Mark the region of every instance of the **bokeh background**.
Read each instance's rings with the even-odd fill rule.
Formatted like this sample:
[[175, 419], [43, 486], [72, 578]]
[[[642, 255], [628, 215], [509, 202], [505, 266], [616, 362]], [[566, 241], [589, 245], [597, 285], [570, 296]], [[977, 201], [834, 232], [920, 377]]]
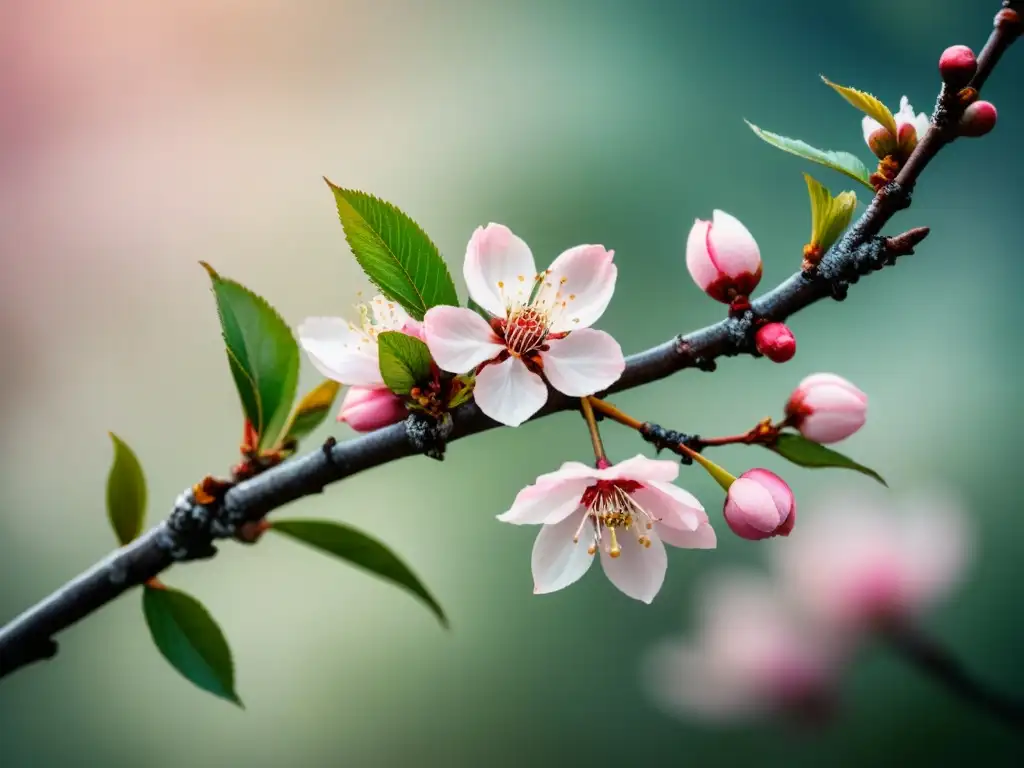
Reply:
[[[183, 487], [235, 461], [241, 419], [201, 258], [268, 297], [288, 320], [348, 312], [363, 286], [321, 176], [394, 200], [425, 226], [459, 275], [465, 244], [475, 225], [508, 223], [544, 260], [581, 241], [614, 247], [620, 270], [618, 295], [600, 324], [633, 352], [718, 318], [722, 309], [692, 286], [682, 261], [692, 219], [722, 207], [743, 220], [761, 243], [767, 287], [794, 271], [810, 228], [802, 170], [839, 192], [844, 179], [759, 143], [742, 121], [867, 158], [856, 113], [820, 82], [817, 74], [929, 111], [937, 89], [937, 55], [950, 43], [983, 44], [997, 3], [944, 0], [729, 0], [472, 0], [135, 0], [7, 0], [0, 5], [0, 359], [0, 438], [0, 620], [6, 620], [106, 553], [113, 543], [103, 515], [110, 429], [133, 444], [148, 471], [153, 522]], [[193, 689], [156, 655], [133, 593], [62, 635], [58, 659], [24, 670], [0, 684], [0, 763], [4, 766], [317, 766], [650, 764], [730, 765], [1013, 764], [1019, 741], [878, 647], [869, 649], [851, 677], [840, 720], [810, 732], [774, 723], [712, 728], [663, 716], [645, 697], [637, 660], [649, 645], [688, 628], [701, 575], [721, 565], [763, 562], [768, 547], [721, 534], [718, 552], [672, 551], [667, 585], [651, 607], [624, 598], [596, 570], [570, 591], [534, 598], [528, 559], [535, 530], [495, 522], [518, 489], [567, 458], [587, 459], [588, 437], [578, 418], [563, 415], [453, 444], [444, 464], [413, 458], [367, 472], [279, 514], [330, 517], [367, 527], [403, 554], [447, 607], [454, 627], [447, 633], [406, 594], [283, 539], [268, 537], [257, 547], [223, 546], [221, 558], [172, 571], [166, 580], [199, 596], [219, 619], [234, 648], [244, 712]], [[712, 375], [692, 371], [615, 399], [632, 413], [706, 435], [740, 431], [780, 408], [798, 378], [815, 371], [839, 372], [871, 394], [870, 424], [843, 449], [880, 470], [898, 491], [941, 484], [966, 499], [977, 528], [977, 553], [965, 585], [927, 621], [982, 677], [1023, 693], [1024, 517], [1019, 502], [1021, 207], [1024, 50], [1012, 50], [986, 89], [1001, 122], [989, 138], [960, 141], [928, 170], [898, 228], [929, 224], [934, 232], [918, 254], [854, 287], [846, 304], [820, 304], [791, 320], [800, 348], [792, 363], [729, 359]], [[825, 503], [834, 474], [782, 467], [773, 457], [737, 446], [716, 454], [736, 473], [756, 464], [784, 470], [806, 509]], [[717, 517], [721, 492], [697, 469], [682, 478]], [[647, 449], [610, 424], [605, 440], [620, 459]], [[349, 436], [332, 421], [320, 432]], [[304, 360], [303, 383], [317, 378]]]

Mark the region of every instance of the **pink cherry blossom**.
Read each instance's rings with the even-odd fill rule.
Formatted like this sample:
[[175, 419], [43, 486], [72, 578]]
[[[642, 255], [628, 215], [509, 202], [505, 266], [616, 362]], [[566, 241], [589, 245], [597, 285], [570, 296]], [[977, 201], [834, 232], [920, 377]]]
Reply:
[[862, 120], [862, 128], [865, 141], [874, 154], [880, 158], [899, 152], [907, 157], [929, 128], [930, 118], [924, 113], [915, 113], [906, 95], [900, 100], [900, 109], [894, 116], [897, 128], [898, 135], [894, 137], [875, 119], [865, 115]]
[[497, 519], [516, 524], [543, 524], [532, 552], [532, 568], [536, 594], [555, 592], [577, 582], [589, 569], [598, 551], [604, 570], [614, 585], [628, 596], [649, 604], [661, 588], [668, 564], [664, 543], [677, 547], [707, 549], [716, 547], [716, 538], [703, 507], [694, 496], [672, 484], [680, 470], [675, 461], [653, 460], [640, 455], [606, 468], [594, 468], [578, 462], [566, 462], [559, 470], [542, 476], [518, 494], [511, 508]]
[[356, 432], [368, 432], [404, 420], [408, 414], [404, 401], [385, 387], [364, 387], [354, 386], [349, 388], [341, 404], [337, 420], [349, 424]]
[[712, 221], [696, 220], [689, 233], [686, 249], [686, 263], [692, 278], [703, 291], [713, 298], [724, 303], [730, 303], [734, 298], [748, 296], [757, 286], [762, 276], [762, 264], [758, 246], [752, 235], [738, 219], [720, 210], [714, 210]]
[[492, 317], [490, 323], [471, 309], [439, 305], [427, 311], [424, 321], [425, 339], [440, 369], [459, 374], [477, 371], [474, 397], [481, 410], [493, 420], [516, 427], [536, 413], [548, 399], [546, 382], [564, 394], [577, 397], [593, 394], [613, 384], [626, 366], [620, 346], [609, 334], [589, 327], [601, 317], [614, 292], [617, 272], [612, 253], [599, 245], [580, 245], [563, 252], [546, 271], [538, 273], [529, 246], [504, 226], [492, 223], [475, 231], [467, 247], [463, 273], [472, 299]]
[[835, 443], [852, 435], [865, 424], [867, 411], [867, 395], [847, 380], [831, 373], [819, 373], [808, 376], [800, 382], [790, 397], [785, 409], [788, 421], [806, 438], [824, 444]]
[[795, 500], [792, 491], [783, 479], [771, 471], [757, 468], [745, 472], [733, 482], [728, 491], [724, 506], [724, 517], [731, 530], [744, 539], [759, 540], [775, 536], [788, 536], [794, 527], [796, 517]]
[[958, 503], [947, 493], [933, 492], [893, 500], [890, 496], [861, 488], [855, 492], [832, 492], [819, 508], [805, 515], [799, 531], [773, 552], [780, 582], [810, 615], [844, 631], [869, 629], [873, 622], [913, 617], [946, 595], [958, 580], [966, 564], [971, 545], [967, 520]]
[[357, 306], [360, 320], [359, 324], [337, 317], [308, 317], [298, 328], [299, 341], [313, 364], [322, 375], [334, 381], [353, 386], [383, 388], [384, 384], [379, 367], [377, 334], [383, 331], [400, 331], [415, 336], [422, 336], [421, 325], [410, 318], [402, 307], [378, 294], [367, 304]]
[[700, 602], [699, 621], [694, 638], [666, 640], [649, 651], [644, 661], [645, 682], [650, 695], [667, 713], [680, 717], [722, 721], [748, 718], [771, 710], [811, 717], [827, 714], [836, 692], [847, 649], [841, 638], [804, 621], [780, 590], [764, 576], [742, 571], [718, 571], [699, 585]]

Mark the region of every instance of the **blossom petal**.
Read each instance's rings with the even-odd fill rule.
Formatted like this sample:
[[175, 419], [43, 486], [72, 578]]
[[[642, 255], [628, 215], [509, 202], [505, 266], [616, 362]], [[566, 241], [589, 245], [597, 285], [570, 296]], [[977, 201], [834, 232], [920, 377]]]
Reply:
[[497, 338], [490, 326], [479, 314], [467, 308], [438, 306], [428, 310], [424, 319], [424, 335], [432, 356], [441, 369], [459, 374], [470, 372], [478, 365], [497, 356], [505, 347]]
[[714, 530], [708, 521], [704, 521], [699, 524], [696, 530], [684, 530], [659, 523], [655, 523], [655, 530], [665, 543], [678, 548], [695, 549], [715, 549], [717, 545], [717, 538]]
[[578, 581], [589, 569], [594, 559], [588, 552], [590, 540], [583, 537], [576, 543], [573, 539], [582, 521], [584, 513], [582, 509], [578, 514], [571, 515], [557, 524], [543, 526], [534, 543], [531, 560], [535, 594], [544, 594], [562, 589]]
[[581, 507], [581, 500], [584, 492], [594, 481], [587, 477], [578, 477], [566, 479], [558, 478], [552, 479], [552, 473], [520, 491], [517, 495], [510, 509], [496, 518], [500, 521], [516, 524], [557, 524]]
[[318, 371], [327, 378], [346, 384], [371, 387], [384, 385], [380, 374], [376, 341], [368, 337], [364, 332], [342, 318], [330, 317], [314, 317], [306, 319], [296, 330], [301, 345]]
[[693, 531], [703, 522], [707, 521], [707, 514], [698, 499], [683, 489], [670, 483], [649, 480], [642, 489], [636, 491], [633, 495], [638, 504], [666, 526], [680, 530]]
[[464, 265], [464, 277], [471, 297], [482, 307], [496, 317], [505, 317], [510, 306], [518, 306], [527, 302], [535, 284], [536, 268], [532, 253], [526, 243], [503, 225], [491, 223], [484, 227], [478, 227], [468, 244]]
[[589, 327], [598, 320], [608, 306], [614, 292], [617, 276], [617, 268], [613, 261], [614, 251], [606, 250], [602, 245], [580, 245], [565, 251], [556, 258], [544, 275], [544, 281], [533, 303], [551, 312], [552, 318], [551, 332], [573, 331]]
[[564, 394], [575, 397], [583, 397], [607, 388], [620, 377], [626, 365], [620, 345], [609, 333], [592, 329], [584, 329], [569, 334], [566, 338], [552, 340], [547, 343], [549, 350], [540, 353], [545, 374], [553, 387]]
[[771, 493], [760, 483], [755, 480], [740, 476], [730, 487], [728, 493], [728, 501], [735, 506], [741, 514], [742, 523], [760, 532], [773, 532], [782, 522], [781, 514]]
[[489, 365], [477, 374], [474, 392], [474, 399], [483, 413], [496, 421], [509, 426], [518, 426], [532, 416], [545, 404], [548, 394], [547, 388], [540, 376], [528, 370], [522, 360], [516, 357], [511, 357], [499, 364]]
[[862, 119], [862, 129], [865, 142], [870, 146], [872, 137], [877, 131], [883, 131], [888, 132], [882, 124], [873, 118], [865, 115]]
[[677, 478], [680, 470], [679, 463], [675, 461], [654, 459], [638, 454], [638, 455], [620, 462], [604, 470], [598, 470], [600, 479], [625, 479], [634, 480], [645, 484], [650, 481], [672, 482]]
[[406, 324], [410, 322], [411, 318], [405, 310], [397, 303], [388, 299], [382, 295], [377, 295], [369, 302], [375, 327], [379, 330], [396, 330], [401, 331]]
[[601, 559], [603, 568], [608, 578], [618, 589], [631, 598], [650, 604], [663, 584], [667, 568], [667, 556], [663, 543], [654, 530], [647, 532], [651, 545], [645, 548], [631, 531], [623, 531], [618, 537], [618, 542], [621, 548], [621, 554], [614, 558], [609, 555], [605, 548], [601, 548]]

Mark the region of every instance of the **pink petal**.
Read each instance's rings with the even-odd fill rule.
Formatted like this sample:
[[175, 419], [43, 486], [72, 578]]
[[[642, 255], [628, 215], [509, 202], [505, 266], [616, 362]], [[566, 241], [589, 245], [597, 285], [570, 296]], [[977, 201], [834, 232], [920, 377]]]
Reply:
[[645, 483], [649, 481], [661, 481], [670, 483], [678, 477], [679, 471], [679, 462], [668, 460], [655, 460], [642, 455], [638, 455], [620, 462], [604, 470], [599, 470], [601, 479], [627, 479]]
[[695, 549], [715, 549], [717, 545], [716, 535], [709, 522], [705, 520], [699, 524], [696, 530], [683, 530], [656, 522], [654, 529], [665, 543], [678, 548]]
[[518, 426], [532, 416], [545, 404], [549, 392], [541, 377], [529, 371], [520, 358], [511, 357], [501, 363], [486, 366], [476, 377], [474, 392], [474, 399], [483, 413], [496, 421], [509, 426]]
[[703, 522], [707, 520], [707, 515], [702, 505], [692, 494], [672, 484], [655, 481], [648, 481], [643, 489], [635, 492], [634, 497], [638, 503], [664, 525], [681, 530], [694, 531]]
[[695, 283], [704, 291], [721, 276], [707, 249], [707, 234], [711, 225], [710, 221], [697, 219], [690, 230], [687, 240], [686, 251], [686, 265]]
[[[654, 530], [646, 532], [651, 542], [650, 548], [641, 545], [633, 531], [619, 531], [617, 537], [622, 553], [614, 558], [609, 555], [604, 546], [601, 550], [601, 560], [604, 571], [609, 579], [618, 589], [631, 598], [650, 604], [662, 586], [667, 569], [667, 556], [664, 546]], [[607, 541], [608, 532], [604, 534]]]
[[370, 305], [373, 316], [374, 324], [379, 330], [401, 330], [411, 319], [407, 312], [397, 303], [381, 295], [377, 295], [371, 300]]
[[537, 479], [534, 484], [525, 488], [518, 493], [510, 509], [497, 517], [499, 521], [517, 524], [556, 524], [580, 508], [583, 493], [594, 481], [589, 477], [577, 477], [564, 479], [555, 472]]
[[544, 372], [548, 380], [555, 389], [569, 396], [580, 397], [590, 395], [607, 388], [617, 380], [624, 370], [625, 363], [621, 348], [614, 338], [605, 332], [592, 329], [585, 329], [568, 334], [565, 338], [552, 340], [547, 343], [549, 349], [541, 354]]
[[578, 542], [572, 541], [583, 519], [583, 510], [577, 514], [571, 515], [557, 524], [543, 526], [534, 543], [531, 560], [535, 594], [544, 594], [562, 589], [578, 581], [589, 569], [594, 559], [588, 552], [591, 540], [581, 536]]
[[313, 364], [321, 374], [328, 378], [345, 384], [361, 386], [383, 386], [379, 369], [377, 343], [344, 319], [332, 317], [312, 317], [305, 320], [298, 328], [299, 341]]
[[354, 386], [349, 388], [341, 404], [337, 420], [346, 423], [357, 432], [369, 432], [403, 420], [408, 416], [408, 411], [402, 398], [394, 394], [385, 387], [360, 387]]
[[747, 228], [735, 217], [720, 210], [715, 210], [708, 235], [708, 248], [711, 259], [720, 273], [733, 277], [737, 277], [745, 273], [752, 274], [758, 273], [761, 268], [761, 259], [757, 243]]
[[498, 339], [487, 322], [475, 312], [467, 308], [438, 306], [428, 310], [424, 319], [424, 335], [432, 356], [439, 367], [446, 371], [459, 374], [471, 371], [478, 365], [497, 356], [505, 347]]
[[818, 443], [827, 444], [838, 442], [850, 436], [859, 430], [866, 423], [866, 411], [822, 411], [809, 414], [802, 419], [799, 426], [799, 430], [803, 436]]
[[617, 276], [617, 268], [612, 260], [614, 252], [606, 250], [602, 245], [581, 245], [564, 252], [557, 257], [545, 274], [543, 283], [533, 303], [552, 312], [551, 332], [573, 331], [588, 327], [598, 320], [605, 310], [613, 295]]
[[528, 246], [505, 226], [492, 223], [476, 229], [468, 245], [464, 265], [464, 277], [471, 297], [482, 307], [496, 317], [506, 317], [509, 306], [517, 306], [526, 303], [535, 284], [536, 268], [533, 256]]
[[770, 492], [757, 481], [741, 477], [731, 484], [728, 492], [727, 505], [734, 509], [734, 518], [737, 523], [751, 527], [757, 531], [770, 532], [775, 530], [783, 520]]

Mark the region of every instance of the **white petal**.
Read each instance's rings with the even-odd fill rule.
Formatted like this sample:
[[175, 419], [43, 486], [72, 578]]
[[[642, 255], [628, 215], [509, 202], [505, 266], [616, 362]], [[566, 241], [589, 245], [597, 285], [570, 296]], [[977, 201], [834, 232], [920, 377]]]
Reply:
[[505, 347], [498, 339], [489, 325], [479, 314], [467, 308], [440, 306], [429, 309], [424, 318], [424, 331], [425, 339], [432, 356], [440, 368], [450, 372], [460, 374], [469, 372], [481, 363], [496, 357]]
[[407, 312], [397, 303], [381, 295], [377, 295], [371, 300], [370, 305], [373, 317], [374, 325], [377, 330], [401, 330], [406, 323], [411, 319]]
[[642, 455], [638, 455], [628, 459], [624, 460], [601, 472], [602, 479], [628, 479], [637, 481], [645, 484], [653, 480], [668, 482], [674, 481], [678, 476], [680, 469], [678, 461], [652, 459]]
[[715, 549], [717, 545], [716, 535], [709, 522], [704, 521], [693, 531], [683, 530], [658, 523], [655, 524], [655, 529], [666, 544], [676, 547], [690, 549]]
[[[621, 591], [628, 596], [646, 603], [651, 603], [663, 584], [667, 568], [667, 556], [664, 546], [655, 531], [647, 531], [648, 538], [652, 541], [650, 547], [644, 547], [639, 542], [633, 531], [621, 531], [617, 537], [622, 553], [613, 559], [603, 545], [601, 549], [601, 559], [603, 568], [608, 578]], [[607, 540], [609, 532], [605, 530], [604, 535]]]
[[505, 226], [492, 223], [476, 229], [468, 245], [464, 265], [464, 277], [471, 297], [482, 307], [494, 316], [505, 317], [509, 306], [518, 306], [527, 302], [535, 284], [536, 268], [532, 253], [526, 243], [515, 235]]
[[593, 482], [590, 478], [582, 477], [567, 479], [557, 478], [553, 480], [549, 479], [538, 478], [537, 482], [525, 488], [518, 493], [510, 509], [503, 514], [498, 516], [498, 520], [515, 524], [556, 524], [581, 507], [582, 494]]
[[297, 334], [301, 345], [318, 371], [327, 378], [349, 385], [364, 386], [382, 386], [383, 382], [379, 371], [378, 352], [376, 341], [342, 318], [328, 317], [313, 317], [305, 320], [298, 328]]
[[589, 569], [595, 557], [587, 553], [592, 539], [582, 536], [578, 542], [572, 541], [583, 519], [582, 509], [578, 514], [572, 515], [555, 525], [545, 525], [538, 534], [533, 547], [531, 561], [535, 594], [544, 594], [562, 589], [578, 581]]
[[564, 394], [575, 397], [587, 396], [607, 388], [617, 380], [625, 368], [625, 363], [621, 348], [614, 338], [605, 332], [592, 329], [585, 329], [568, 334], [566, 338], [547, 341], [549, 349], [541, 354], [545, 375], [553, 387]]
[[545, 404], [548, 394], [547, 388], [540, 376], [530, 372], [519, 358], [511, 357], [499, 364], [488, 365], [476, 377], [474, 392], [474, 399], [483, 413], [496, 421], [509, 426], [518, 426], [532, 416]]
[[617, 268], [612, 260], [614, 253], [599, 245], [580, 245], [566, 251], [557, 257], [545, 274], [543, 283], [533, 304], [551, 312], [552, 320], [551, 331], [556, 332], [572, 331], [588, 327], [598, 320], [605, 310], [613, 295], [617, 276]]
[[647, 481], [644, 488], [635, 492], [633, 496], [637, 503], [665, 525], [679, 530], [694, 531], [703, 522], [707, 521], [707, 516], [700, 502], [690, 493], [672, 484], [655, 481]]
[[872, 135], [877, 131], [885, 129], [879, 122], [872, 118], [865, 115], [862, 120], [862, 129], [865, 142], [870, 146], [870, 140]]

